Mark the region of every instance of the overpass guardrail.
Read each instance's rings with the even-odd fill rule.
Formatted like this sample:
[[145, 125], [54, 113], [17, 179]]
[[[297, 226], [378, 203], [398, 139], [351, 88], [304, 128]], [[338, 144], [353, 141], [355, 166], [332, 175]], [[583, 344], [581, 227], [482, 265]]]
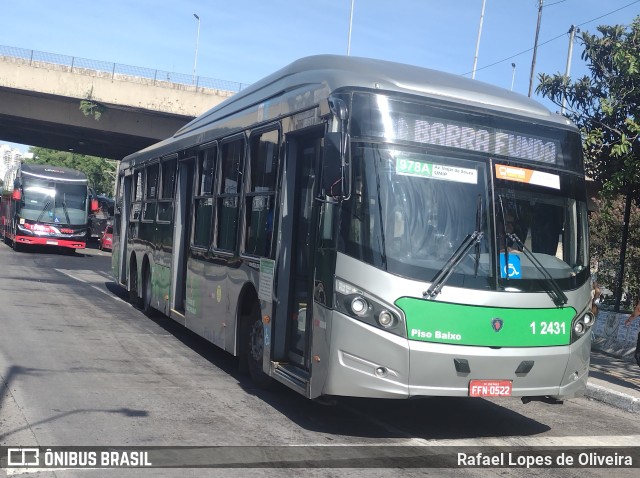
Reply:
[[74, 73], [154, 85], [197, 89], [201, 88], [237, 92], [245, 88], [248, 84], [199, 76], [108, 62], [20, 48], [0, 45], [0, 60], [18, 62], [37, 67], [52, 67]]

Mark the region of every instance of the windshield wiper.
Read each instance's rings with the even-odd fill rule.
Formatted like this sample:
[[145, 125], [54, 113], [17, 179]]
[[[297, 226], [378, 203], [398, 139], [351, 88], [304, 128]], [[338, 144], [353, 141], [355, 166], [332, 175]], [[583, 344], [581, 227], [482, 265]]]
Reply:
[[[507, 236], [505, 216], [504, 207], [502, 197], [502, 195], [498, 195], [501, 216], [502, 222], [502, 236], [504, 239], [504, 250], [505, 262], [508, 271], [509, 257], [509, 249], [507, 241]], [[505, 274], [505, 279], [509, 282], [509, 273]], [[496, 233], [498, 232], [496, 226]]]
[[448, 260], [440, 271], [434, 277], [431, 285], [423, 294], [424, 297], [434, 298], [438, 294], [448, 279], [457, 265], [461, 262], [465, 255], [471, 248], [482, 240], [484, 233], [477, 230], [471, 234], [467, 235], [460, 245]]
[[[477, 207], [476, 216], [476, 231], [480, 231], [482, 222], [482, 210], [483, 212], [482, 203], [482, 199], [481, 195], [478, 195]], [[475, 253], [474, 272], [474, 276], [477, 277], [478, 273], [480, 254], [480, 244], [479, 240], [475, 242]]]
[[47, 200], [42, 209], [39, 215], [36, 220], [36, 222], [41, 222], [39, 221], [43, 218], [42, 217], [49, 208], [51, 205], [51, 198], [48, 196], [47, 195]]
[[520, 239], [517, 235], [509, 232], [508, 237], [522, 249], [522, 251], [526, 256], [544, 277], [544, 281], [547, 286], [546, 291], [557, 306], [561, 306], [567, 303], [568, 299], [556, 281], [534, 255]]
[[66, 196], [67, 195], [63, 194], [62, 206], [64, 211], [68, 226], [69, 225], [72, 224], [71, 223], [66, 204]]

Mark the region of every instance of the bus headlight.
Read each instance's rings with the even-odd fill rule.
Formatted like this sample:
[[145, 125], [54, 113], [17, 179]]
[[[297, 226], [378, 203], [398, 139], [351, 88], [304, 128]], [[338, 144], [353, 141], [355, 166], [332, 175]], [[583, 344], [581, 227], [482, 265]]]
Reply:
[[571, 331], [571, 343], [575, 342], [587, 333], [591, 329], [594, 324], [596, 319], [592, 312], [588, 311], [582, 314], [578, 315], [573, 319]]
[[594, 315], [590, 312], [587, 312], [584, 316], [583, 320], [585, 325], [589, 328], [590, 327], [594, 324], [595, 320], [595, 319]]
[[394, 318], [392, 314], [388, 311], [386, 310], [382, 310], [378, 315], [377, 319], [379, 324], [385, 328], [392, 326], [394, 322]]
[[335, 285], [335, 308], [344, 314], [374, 327], [405, 338], [407, 337], [406, 326], [401, 313], [394, 311], [392, 306], [384, 304], [381, 300], [362, 290], [340, 279], [336, 278]]
[[359, 296], [352, 299], [350, 306], [352, 312], [356, 315], [360, 317], [364, 316], [368, 311], [369, 307], [367, 301]]

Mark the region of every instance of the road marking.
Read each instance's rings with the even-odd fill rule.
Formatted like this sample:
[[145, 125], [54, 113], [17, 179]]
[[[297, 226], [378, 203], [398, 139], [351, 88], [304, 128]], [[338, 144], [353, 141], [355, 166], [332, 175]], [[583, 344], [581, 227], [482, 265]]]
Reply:
[[56, 268], [55, 270], [79, 282], [81, 282], [89, 286], [115, 300], [117, 300], [130, 305], [128, 302], [122, 299], [110, 291], [105, 289], [104, 285], [100, 286], [94, 284], [103, 284], [105, 279], [112, 279], [108, 274], [91, 270], [74, 270], [58, 269]]

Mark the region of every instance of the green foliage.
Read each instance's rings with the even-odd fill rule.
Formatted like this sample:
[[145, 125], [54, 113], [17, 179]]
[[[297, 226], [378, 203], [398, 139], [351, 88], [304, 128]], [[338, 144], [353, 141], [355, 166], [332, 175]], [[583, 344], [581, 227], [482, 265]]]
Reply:
[[[618, 281], [637, 298], [640, 297], [640, 237], [634, 233], [640, 229], [640, 214], [637, 208], [632, 206], [630, 224], [623, 224], [626, 197], [634, 198], [636, 205], [640, 202], [640, 15], [630, 25], [598, 26], [598, 34], [583, 32], [579, 40], [583, 47], [582, 59], [586, 61], [590, 74], [574, 81], [558, 73], [554, 75], [540, 74], [539, 79], [540, 83], [536, 91], [560, 106], [564, 97], [568, 106], [567, 116], [581, 128], [585, 158], [585, 168], [587, 175], [602, 185], [602, 195], [605, 199], [600, 205], [600, 210], [592, 215], [590, 222], [591, 231], [592, 257], [599, 269], [598, 278], [601, 283], [612, 290], [616, 290]], [[626, 228], [630, 231], [625, 258], [620, 258], [622, 232]], [[621, 259], [625, 266], [624, 277], [619, 277]]]
[[[620, 238], [622, 233], [625, 201], [623, 195], [612, 199], [598, 200], [598, 211], [593, 213], [590, 218], [590, 230], [591, 250], [598, 283], [615, 292], [619, 270]], [[623, 280], [624, 287], [635, 298], [631, 301], [633, 305], [640, 296], [640, 237], [635, 231], [640, 231], [640, 208], [633, 206], [631, 210], [630, 221], [630, 231], [625, 262], [625, 276]]]
[[93, 91], [93, 86], [86, 94], [86, 98], [80, 101], [79, 110], [86, 116], [93, 116], [97, 122], [105, 111], [106, 111], [106, 107], [103, 105], [94, 101], [92, 97]]
[[97, 194], [103, 194], [109, 196], [113, 195], [115, 177], [117, 166], [117, 161], [103, 158], [78, 154], [71, 152], [58, 151], [44, 148], [35, 147], [31, 147], [29, 151], [34, 155], [33, 159], [29, 159], [24, 161], [39, 164], [47, 164], [75, 169], [84, 172], [87, 176], [91, 186]]
[[86, 116], [92, 115], [97, 122], [106, 110], [106, 107], [89, 99], [87, 100], [81, 100], [79, 108], [82, 113]]
[[636, 201], [640, 201], [640, 159], [633, 146], [639, 143], [640, 126], [640, 15], [628, 26], [598, 26], [599, 35], [583, 32], [579, 40], [584, 48], [582, 57], [587, 63], [591, 76], [585, 76], [574, 81], [559, 73], [553, 75], [539, 74], [540, 83], [536, 91], [560, 106], [564, 94], [568, 107], [567, 116], [579, 126], [582, 132], [587, 175], [603, 185], [603, 192], [611, 198], [617, 193], [632, 194]]

